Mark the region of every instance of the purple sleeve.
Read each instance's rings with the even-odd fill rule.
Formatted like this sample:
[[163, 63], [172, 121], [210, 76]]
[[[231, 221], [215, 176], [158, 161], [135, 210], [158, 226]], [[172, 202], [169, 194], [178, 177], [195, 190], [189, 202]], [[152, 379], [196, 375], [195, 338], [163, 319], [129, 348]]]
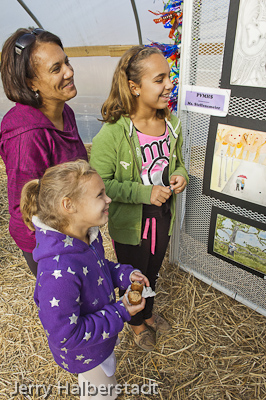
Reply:
[[127, 264], [125, 264], [115, 263], [106, 259], [105, 256], [104, 248], [101, 234], [100, 231], [98, 237], [99, 241], [99, 245], [98, 250], [101, 255], [102, 259], [106, 262], [110, 271], [114, 287], [118, 287], [118, 288], [123, 290], [127, 288], [131, 283], [130, 279], [130, 275], [134, 269], [131, 265]]
[[120, 289], [125, 290], [131, 283], [131, 282], [129, 278], [134, 269], [131, 265], [125, 264], [115, 263], [107, 260], [109, 269], [111, 273], [112, 279], [114, 286], [119, 288]]
[[110, 338], [118, 334], [123, 328], [124, 322], [130, 320], [130, 315], [125, 308], [121, 301], [113, 304], [107, 304], [100, 310], [90, 314], [84, 315], [80, 315], [81, 308], [78, 300], [80, 295], [81, 287], [82, 283], [76, 275], [71, 277], [66, 271], [61, 271], [62, 277], [57, 279], [46, 271], [40, 278], [39, 283], [38, 294], [39, 316], [50, 342], [57, 348], [62, 348], [62, 339], [69, 350], [81, 349], [81, 348], [102, 343], [105, 339]]

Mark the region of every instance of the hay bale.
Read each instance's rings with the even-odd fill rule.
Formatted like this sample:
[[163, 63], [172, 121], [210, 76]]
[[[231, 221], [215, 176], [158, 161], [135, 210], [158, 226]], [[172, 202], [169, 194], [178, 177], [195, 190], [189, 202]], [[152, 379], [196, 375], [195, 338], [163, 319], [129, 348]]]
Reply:
[[[158, 393], [153, 395], [142, 393], [136, 394], [137, 386], [126, 387], [118, 399], [124, 400], [133, 399], [144, 400], [150, 398], [156, 400], [249, 400], [266, 398], [265, 365], [265, 318], [179, 269], [179, 266], [169, 264], [167, 253], [157, 283], [157, 295], [155, 299], [155, 309], [167, 319], [172, 326], [172, 331], [158, 337], [155, 351], [147, 354], [134, 344], [131, 334], [125, 328], [119, 335], [122, 343], [115, 349], [117, 360], [117, 379], [119, 384], [137, 385], [150, 384], [158, 385]], [[64, 371], [54, 362], [49, 350], [46, 338], [39, 320], [33, 297], [35, 279], [31, 274], [22, 256], [8, 232], [8, 205], [6, 191], [6, 177], [4, 165], [1, 160], [0, 165], [0, 333], [0, 358], [1, 362], [0, 385], [0, 399], [43, 399], [43, 390], [36, 391], [36, 385], [50, 385], [51, 393], [49, 399], [61, 399], [78, 398], [74, 393], [63, 391], [59, 395], [57, 387], [69, 385], [70, 390], [76, 390], [77, 377]], [[106, 225], [101, 229], [107, 258], [116, 260]], [[28, 394], [10, 395], [16, 389], [16, 383], [28, 385]], [[33, 390], [30, 394], [30, 384]], [[147, 385], [143, 390], [148, 391]], [[135, 390], [134, 394], [129, 392]]]

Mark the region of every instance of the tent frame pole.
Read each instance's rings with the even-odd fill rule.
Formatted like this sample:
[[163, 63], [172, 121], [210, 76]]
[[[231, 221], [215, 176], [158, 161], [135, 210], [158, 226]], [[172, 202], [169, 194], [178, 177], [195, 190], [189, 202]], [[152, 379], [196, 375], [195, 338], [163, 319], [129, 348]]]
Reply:
[[137, 10], [135, 2], [135, 0], [131, 0], [131, 3], [134, 14], [135, 19], [137, 28], [138, 36], [139, 40], [139, 44], [142, 45], [143, 45], [143, 43], [141, 31], [139, 19]]
[[44, 29], [42, 25], [30, 10], [24, 2], [23, 0], [17, 0], [17, 1], [23, 8], [34, 21], [38, 26], [39, 28]]

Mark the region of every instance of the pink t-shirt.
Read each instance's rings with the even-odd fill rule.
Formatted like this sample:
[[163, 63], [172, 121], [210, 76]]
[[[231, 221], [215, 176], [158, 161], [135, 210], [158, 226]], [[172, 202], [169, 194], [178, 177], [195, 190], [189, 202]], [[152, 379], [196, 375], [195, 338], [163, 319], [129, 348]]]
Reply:
[[169, 186], [169, 166], [170, 144], [170, 140], [169, 136], [168, 127], [166, 127], [165, 133], [161, 136], [150, 136], [137, 131], [139, 141], [141, 149], [142, 159], [142, 164], [141, 175], [142, 181], [144, 185], [154, 185]]

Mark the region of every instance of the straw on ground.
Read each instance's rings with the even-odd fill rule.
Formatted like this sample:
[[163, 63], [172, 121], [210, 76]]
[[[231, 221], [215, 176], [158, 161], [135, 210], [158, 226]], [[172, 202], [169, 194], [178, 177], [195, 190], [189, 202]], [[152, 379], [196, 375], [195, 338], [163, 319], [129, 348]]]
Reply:
[[[266, 399], [266, 361], [265, 342], [266, 326], [264, 317], [203, 283], [168, 262], [168, 254], [164, 261], [157, 284], [157, 294], [155, 300], [156, 311], [166, 318], [172, 326], [172, 331], [158, 337], [155, 351], [147, 354], [136, 346], [130, 333], [125, 329], [119, 334], [121, 343], [115, 350], [117, 358], [117, 379], [124, 391], [118, 398], [124, 400], [130, 399], [143, 400], [147, 399], [162, 400], [241, 400]], [[0, 165], [0, 281], [0, 399], [44, 399], [44, 393], [41, 389], [37, 392], [37, 385], [51, 386], [49, 399], [79, 399], [74, 390], [77, 384], [77, 376], [69, 374], [54, 362], [49, 350], [45, 334], [41, 325], [33, 298], [35, 279], [31, 274], [21, 254], [8, 232], [8, 209], [5, 168], [1, 160]], [[107, 258], [116, 260], [106, 225], [102, 230]], [[136, 386], [155, 384], [158, 394], [136, 394]], [[67, 394], [66, 390], [58, 391], [58, 385], [63, 387], [68, 384], [74, 393]], [[18, 385], [24, 385], [26, 389], [20, 394], [12, 395]], [[135, 395], [130, 392], [131, 388], [135, 388]]]

